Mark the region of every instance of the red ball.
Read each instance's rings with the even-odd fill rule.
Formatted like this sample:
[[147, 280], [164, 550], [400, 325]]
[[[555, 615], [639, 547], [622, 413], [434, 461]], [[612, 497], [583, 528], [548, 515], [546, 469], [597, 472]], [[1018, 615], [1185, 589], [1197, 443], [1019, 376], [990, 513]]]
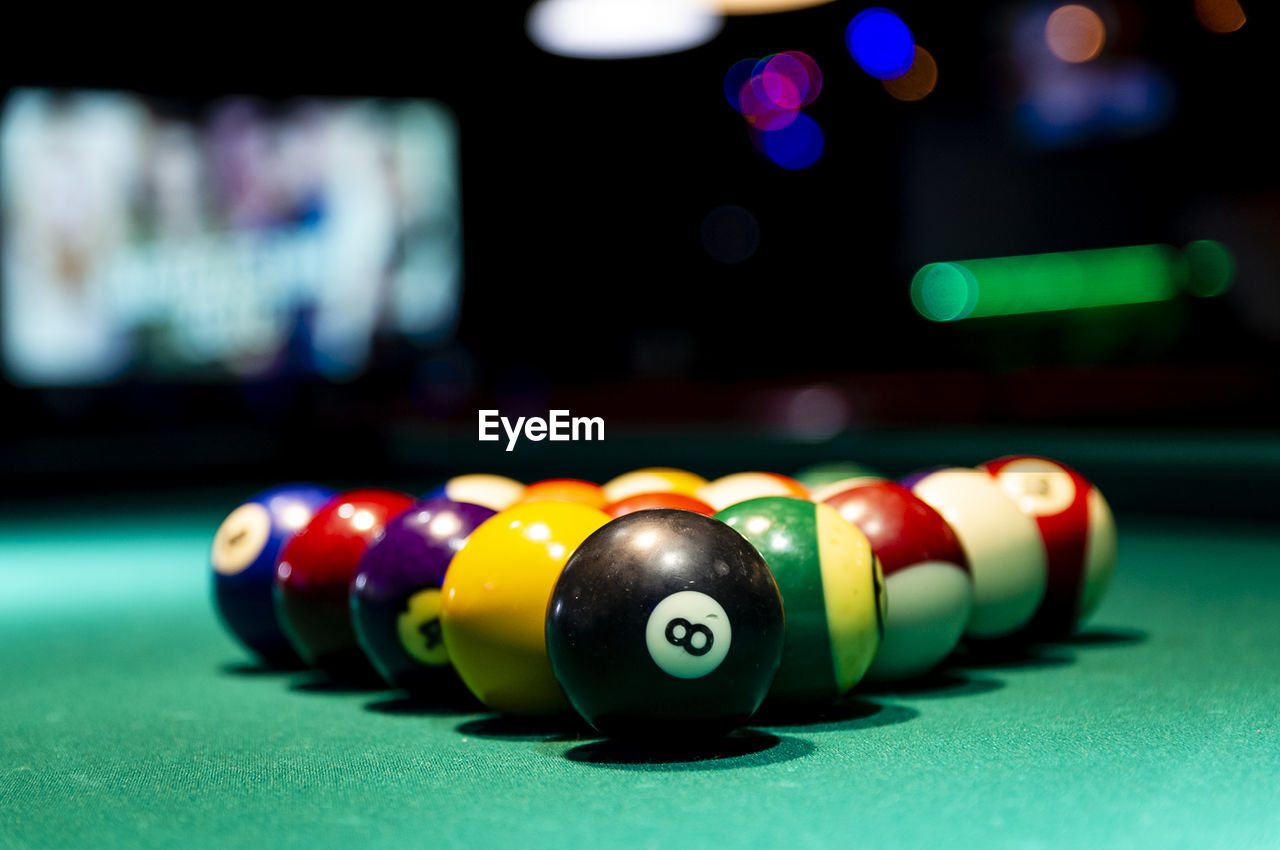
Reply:
[[375, 681], [378, 677], [358, 645], [352, 627], [349, 596], [351, 585], [365, 550], [382, 531], [387, 521], [410, 507], [415, 499], [408, 494], [382, 489], [362, 489], [341, 493], [319, 509], [307, 525], [285, 546], [276, 565], [275, 586], [276, 612], [283, 630], [303, 660], [339, 679]]
[[664, 508], [684, 510], [710, 516], [717, 512], [710, 505], [694, 497], [674, 492], [656, 492], [633, 495], [607, 505], [603, 509], [610, 517], [615, 518], [638, 511]]

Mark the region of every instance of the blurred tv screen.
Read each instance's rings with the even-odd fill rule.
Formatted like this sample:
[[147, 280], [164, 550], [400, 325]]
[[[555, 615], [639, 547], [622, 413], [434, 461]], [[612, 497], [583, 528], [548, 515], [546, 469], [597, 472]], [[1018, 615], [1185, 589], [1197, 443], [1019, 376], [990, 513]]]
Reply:
[[186, 101], [122, 92], [21, 89], [10, 92], [0, 112], [0, 196], [3, 206], [2, 263], [3, 364], [12, 381], [31, 386], [86, 385], [116, 380], [244, 380], [285, 374], [348, 378], [365, 368], [375, 338], [386, 333], [429, 346], [447, 342], [457, 322], [462, 260], [457, 124], [447, 107], [424, 100], [296, 99], [280, 102], [240, 96]]

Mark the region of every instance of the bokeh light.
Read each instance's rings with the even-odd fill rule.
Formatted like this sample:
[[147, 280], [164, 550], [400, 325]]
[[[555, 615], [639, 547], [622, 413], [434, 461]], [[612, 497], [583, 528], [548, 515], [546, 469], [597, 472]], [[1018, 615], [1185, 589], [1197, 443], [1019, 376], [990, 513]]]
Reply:
[[780, 129], [793, 121], [798, 113], [796, 109], [780, 108], [769, 98], [759, 75], [755, 75], [742, 86], [738, 96], [739, 110], [748, 123], [760, 130], [769, 130]]
[[817, 384], [788, 393], [782, 400], [781, 424], [785, 433], [792, 438], [804, 441], [820, 442], [830, 439], [845, 430], [851, 424], [853, 411], [848, 400], [839, 388], [824, 384]]
[[785, 109], [798, 109], [812, 102], [820, 91], [822, 78], [815, 62], [808, 56], [797, 51], [792, 51], [774, 55], [768, 58], [759, 74], [766, 95], [777, 107]]
[[966, 317], [971, 313], [976, 302], [978, 293], [976, 280], [962, 263], [931, 263], [922, 268], [913, 278], [910, 294], [913, 305], [919, 314], [934, 321], [950, 321]]
[[758, 63], [757, 59], [744, 59], [735, 63], [725, 75], [723, 89], [726, 98], [730, 105], [738, 112], [742, 112], [740, 95], [743, 89], [749, 82]]
[[[735, 63], [724, 76], [724, 95], [732, 107], [749, 120], [769, 113], [792, 112], [813, 102], [821, 91], [823, 78], [820, 68], [811, 57], [801, 51], [789, 51], [782, 53], [772, 54], [762, 59], [745, 59]], [[784, 123], [791, 122], [789, 116]]]
[[862, 11], [852, 19], [846, 29], [845, 39], [847, 48], [854, 59], [866, 73], [880, 80], [896, 78], [906, 73], [911, 66], [915, 55], [913, 35], [901, 18], [889, 9], [874, 7]]
[[704, 249], [712, 259], [725, 264], [737, 264], [749, 259], [758, 248], [760, 235], [758, 222], [749, 210], [737, 205], [724, 205], [711, 210], [703, 220], [701, 227], [701, 240]]
[[821, 92], [823, 81], [821, 69], [811, 56], [801, 51], [787, 51], [769, 55], [761, 59], [746, 59], [736, 62], [725, 75], [723, 88], [726, 99], [748, 122], [751, 140], [758, 150], [776, 164], [791, 170], [807, 168], [821, 156], [825, 138], [817, 123], [801, 112], [801, 108], [813, 102]]
[[710, 0], [712, 6], [724, 14], [733, 15], [740, 15], [763, 14], [781, 12], [812, 7], [826, 4], [833, 0]]
[[914, 59], [907, 72], [898, 77], [881, 81], [884, 88], [893, 98], [906, 102], [918, 101], [929, 95], [936, 86], [938, 78], [938, 68], [932, 55], [923, 47], [916, 45], [914, 49]]
[[603, 59], [634, 58], [667, 54], [689, 49], [705, 43], [717, 35], [723, 26], [723, 17], [713, 6], [701, 0], [540, 0], [530, 8], [526, 21], [526, 30], [531, 40], [543, 51], [572, 58]]
[[[1189, 280], [1189, 270], [1195, 264], [1191, 257], [1167, 245], [1143, 245], [1127, 247], [928, 264], [919, 270], [911, 282], [910, 297], [918, 313], [934, 321], [1058, 311], [1163, 301], [1173, 298]], [[1204, 267], [1212, 269], [1219, 265], [1211, 249], [1196, 249], [1205, 251]], [[1205, 272], [1208, 279], [1222, 279], [1219, 273]]]
[[1233, 254], [1223, 243], [1213, 240], [1197, 240], [1187, 245], [1184, 249], [1188, 267], [1187, 291], [1193, 295], [1201, 297], [1210, 297], [1222, 294], [1230, 287], [1234, 279], [1236, 266]]
[[764, 154], [777, 165], [789, 170], [804, 170], [815, 164], [822, 154], [825, 146], [825, 136], [817, 122], [809, 116], [801, 112], [796, 115], [794, 121], [779, 130], [761, 132], [757, 130], [757, 145]]
[[1223, 34], [1237, 31], [1243, 27], [1247, 19], [1243, 9], [1237, 0], [1195, 0], [1195, 14], [1202, 25], [1211, 32]]
[[1105, 42], [1106, 34], [1105, 26], [1100, 16], [1090, 8], [1077, 4], [1068, 4], [1055, 9], [1049, 16], [1045, 25], [1045, 41], [1050, 51], [1061, 60], [1071, 63], [1083, 63], [1096, 58], [1101, 52]]

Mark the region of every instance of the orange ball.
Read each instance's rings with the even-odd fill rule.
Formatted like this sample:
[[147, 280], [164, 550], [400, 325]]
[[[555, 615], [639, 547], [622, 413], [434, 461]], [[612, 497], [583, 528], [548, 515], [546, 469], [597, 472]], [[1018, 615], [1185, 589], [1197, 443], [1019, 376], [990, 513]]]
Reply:
[[639, 493], [606, 505], [603, 510], [611, 517], [617, 518], [637, 511], [664, 508], [685, 510], [710, 516], [715, 513], [715, 509], [706, 503], [694, 497], [674, 492]]
[[603, 489], [599, 484], [577, 479], [549, 479], [528, 484], [517, 504], [524, 504], [541, 501], [561, 501], [587, 505], [596, 508], [603, 508], [606, 502]]

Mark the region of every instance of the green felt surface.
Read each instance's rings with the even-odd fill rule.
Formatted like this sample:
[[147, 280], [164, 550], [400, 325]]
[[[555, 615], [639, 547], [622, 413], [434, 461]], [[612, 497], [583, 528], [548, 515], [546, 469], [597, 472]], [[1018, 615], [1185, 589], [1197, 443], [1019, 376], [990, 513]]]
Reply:
[[54, 512], [0, 523], [0, 848], [563, 846], [709, 847], [1280, 848], [1280, 530], [1272, 527], [1121, 518], [1120, 565], [1112, 592], [1082, 638], [1001, 663], [951, 668], [928, 687], [862, 694], [824, 718], [761, 721], [720, 751], [691, 757], [633, 751], [602, 742], [568, 724], [512, 724], [485, 714], [416, 710], [389, 692], [347, 692], [317, 686], [310, 675], [260, 672], [222, 632], [207, 601], [206, 547], [225, 506], [90, 518]]

